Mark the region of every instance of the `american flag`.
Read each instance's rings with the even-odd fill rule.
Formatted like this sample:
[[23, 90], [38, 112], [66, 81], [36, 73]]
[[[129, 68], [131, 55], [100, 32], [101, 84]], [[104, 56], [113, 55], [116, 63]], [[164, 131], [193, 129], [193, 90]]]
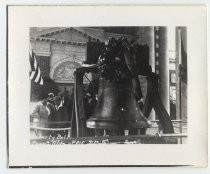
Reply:
[[32, 49], [30, 44], [29, 53], [30, 65], [30, 69], [29, 76], [32, 81], [38, 84], [43, 85], [43, 78], [42, 78], [40, 69], [37, 63], [35, 54]]

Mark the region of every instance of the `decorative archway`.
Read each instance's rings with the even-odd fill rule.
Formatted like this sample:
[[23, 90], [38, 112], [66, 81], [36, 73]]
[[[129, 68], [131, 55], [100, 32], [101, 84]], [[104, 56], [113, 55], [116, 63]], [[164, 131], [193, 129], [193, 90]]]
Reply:
[[55, 82], [62, 83], [74, 83], [74, 73], [75, 69], [81, 66], [79, 63], [71, 61], [66, 61], [62, 62], [55, 67], [53, 72], [52, 73], [52, 78]]
[[[51, 70], [50, 74], [50, 78], [54, 80], [54, 82], [59, 83], [74, 83], [74, 70], [75, 72], [76, 68], [81, 67], [81, 64], [79, 62], [71, 61], [67, 59], [63, 59], [61, 60], [55, 64]], [[84, 84], [89, 83], [89, 82], [85, 77], [83, 82]], [[92, 77], [90, 73], [88, 73], [87, 76], [91, 81]]]

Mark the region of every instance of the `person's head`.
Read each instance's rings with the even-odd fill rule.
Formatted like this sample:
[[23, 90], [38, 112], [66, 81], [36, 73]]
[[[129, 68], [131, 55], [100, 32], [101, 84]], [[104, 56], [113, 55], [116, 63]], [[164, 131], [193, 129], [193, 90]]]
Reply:
[[58, 96], [55, 97], [55, 101], [54, 101], [56, 106], [59, 106], [61, 102], [61, 98]]
[[47, 98], [50, 103], [53, 103], [54, 101], [54, 94], [53, 93], [49, 93], [48, 96], [48, 98]]
[[63, 97], [63, 93], [61, 92], [60, 92], [58, 94], [58, 98], [59, 96], [62, 100]]
[[41, 99], [43, 100], [41, 101], [43, 105], [46, 105], [48, 101], [48, 98], [43, 98], [45, 99]]
[[40, 100], [43, 105], [46, 105], [48, 101], [48, 94], [46, 93], [42, 93], [44, 94], [40, 95]]
[[54, 94], [53, 93], [49, 93], [48, 96], [50, 98], [54, 98]]

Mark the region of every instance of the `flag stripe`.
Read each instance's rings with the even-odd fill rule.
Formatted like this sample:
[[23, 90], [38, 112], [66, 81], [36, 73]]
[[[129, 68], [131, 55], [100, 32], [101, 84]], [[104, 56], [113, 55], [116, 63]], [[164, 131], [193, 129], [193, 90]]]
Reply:
[[32, 71], [30, 75], [30, 79], [33, 80], [34, 77], [36, 72], [34, 71]]
[[35, 81], [35, 80], [38, 74], [38, 70], [35, 70], [33, 74], [32, 81], [36, 82]]
[[32, 58], [32, 48], [30, 43], [29, 45], [29, 53]]
[[40, 86], [41, 85], [43, 85], [43, 80], [41, 76]]
[[32, 49], [31, 50], [31, 46], [30, 45], [29, 55], [30, 67], [29, 78], [36, 83], [37, 83], [41, 85], [43, 85], [43, 78], [42, 78], [40, 69], [37, 62], [36, 57]]
[[41, 85], [40, 83], [42, 78], [41, 76], [40, 76], [37, 82], [38, 83]]
[[32, 71], [36, 70], [35, 69], [34, 66], [34, 62], [33, 53], [31, 56], [29, 53], [30, 59], [31, 72]]
[[38, 67], [37, 66], [37, 62], [35, 56], [34, 57], [34, 68], [36, 71]]
[[41, 73], [40, 75], [40, 69], [38, 67], [38, 73], [34, 81], [37, 83], [38, 83]]

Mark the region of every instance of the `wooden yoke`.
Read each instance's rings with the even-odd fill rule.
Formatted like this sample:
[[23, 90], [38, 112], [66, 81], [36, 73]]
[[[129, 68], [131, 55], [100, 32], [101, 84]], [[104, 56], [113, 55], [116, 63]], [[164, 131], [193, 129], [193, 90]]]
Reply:
[[145, 116], [146, 117], [148, 118], [153, 107], [159, 119], [159, 122], [163, 129], [163, 133], [174, 133], [174, 129], [170, 117], [162, 103], [158, 90], [158, 76], [154, 73], [150, 73], [147, 77], [147, 93], [144, 106], [142, 111]]
[[[130, 54], [135, 51], [132, 51], [132, 47], [129, 47], [126, 40], [123, 40], [123, 52], [125, 60], [126, 63], [133, 77], [132, 80], [134, 92], [137, 99], [137, 100], [141, 98], [142, 94], [140, 84], [138, 77], [138, 75], [146, 75], [147, 77], [147, 93], [144, 106], [143, 107], [143, 113], [146, 118], [148, 118], [153, 107], [159, 119], [159, 122], [163, 129], [163, 133], [174, 133], [174, 131], [172, 123], [170, 117], [162, 103], [159, 93], [158, 88], [158, 76], [154, 73], [151, 72], [151, 68], [149, 64], [145, 64], [143, 68], [141, 64], [135, 65], [134, 58], [136, 56], [137, 52], [133, 54]], [[145, 45], [144, 49], [149, 49]], [[140, 65], [141, 67], [139, 70], [138, 65]], [[144, 59], [144, 63], [146, 62]], [[140, 63], [143, 63], [143, 59], [142, 62]]]
[[71, 130], [71, 137], [83, 137], [87, 136], [86, 118], [84, 109], [83, 96], [83, 77], [85, 73], [93, 72], [97, 71], [97, 66], [95, 65], [90, 65], [92, 66], [84, 67], [80, 67], [75, 70], [74, 74], [75, 78], [74, 89], [74, 93], [73, 104], [71, 124], [72, 125]]

